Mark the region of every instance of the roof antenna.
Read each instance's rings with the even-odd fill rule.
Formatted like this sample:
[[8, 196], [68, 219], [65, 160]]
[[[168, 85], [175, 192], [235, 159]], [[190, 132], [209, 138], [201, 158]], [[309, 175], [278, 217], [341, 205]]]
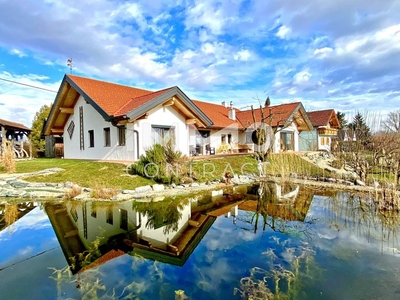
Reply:
[[72, 70], [74, 66], [72, 59], [73, 58], [69, 58], [67, 61], [67, 65], [70, 69], [70, 74], [72, 74]]

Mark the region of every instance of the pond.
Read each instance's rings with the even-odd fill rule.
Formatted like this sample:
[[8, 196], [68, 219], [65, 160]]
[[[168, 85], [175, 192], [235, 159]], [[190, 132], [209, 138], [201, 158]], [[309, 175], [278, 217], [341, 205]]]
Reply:
[[117, 202], [81, 202], [75, 201], [23, 202], [0, 206], [0, 299], [308, 299], [400, 299], [400, 272], [399, 217], [377, 211], [371, 196], [339, 191], [329, 191], [293, 185], [281, 186], [275, 183], [261, 183], [253, 186], [241, 186], [183, 197], [167, 198], [159, 197], [148, 200]]

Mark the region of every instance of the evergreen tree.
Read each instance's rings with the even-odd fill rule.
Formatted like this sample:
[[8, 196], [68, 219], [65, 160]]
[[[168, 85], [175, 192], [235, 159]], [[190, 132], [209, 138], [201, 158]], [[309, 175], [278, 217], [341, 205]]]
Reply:
[[30, 137], [31, 142], [34, 149], [42, 151], [45, 151], [45, 140], [41, 138], [42, 129], [51, 109], [51, 106], [45, 105], [43, 105], [38, 112], [36, 112], [35, 116], [32, 123], [32, 129]]
[[347, 126], [347, 122], [345, 118], [345, 113], [343, 113], [339, 111], [336, 113], [340, 126], [341, 129], [345, 129]]
[[364, 118], [361, 113], [358, 112], [354, 117], [352, 121], [349, 125], [349, 128], [352, 129], [355, 134], [357, 141], [363, 144], [364, 145], [368, 144], [371, 136], [371, 132], [370, 129], [366, 123]]

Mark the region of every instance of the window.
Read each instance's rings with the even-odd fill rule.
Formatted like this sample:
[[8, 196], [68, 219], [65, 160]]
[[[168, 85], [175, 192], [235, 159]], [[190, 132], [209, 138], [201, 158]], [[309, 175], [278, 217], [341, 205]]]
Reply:
[[228, 134], [228, 143], [229, 145], [232, 141], [232, 135], [230, 134]]
[[226, 135], [225, 134], [221, 134], [221, 143], [226, 143]]
[[158, 144], [165, 145], [170, 142], [174, 145], [175, 143], [175, 132], [174, 127], [153, 126], [152, 126], [152, 134], [153, 144]]
[[330, 142], [328, 137], [326, 137], [325, 140], [325, 144], [329, 146]]
[[246, 144], [250, 144], [254, 142], [253, 141], [252, 139], [253, 133], [254, 131], [247, 130], [246, 133]]
[[111, 207], [107, 207], [106, 214], [106, 223], [113, 225], [113, 208]]
[[128, 214], [127, 210], [123, 209], [120, 209], [120, 228], [124, 230], [128, 230]]
[[124, 126], [119, 126], [118, 129], [118, 144], [121, 146], [125, 146], [126, 140], [126, 127]]
[[74, 130], [75, 126], [74, 121], [71, 121], [67, 129], [67, 130], [69, 134], [71, 140]]
[[294, 133], [290, 132], [281, 132], [281, 150], [294, 150]]
[[89, 135], [89, 147], [93, 148], [94, 146], [94, 130], [90, 130], [88, 131]]
[[108, 128], [104, 128], [104, 146], [106, 147], [110, 147], [111, 145], [110, 129], [109, 126]]
[[321, 145], [325, 145], [325, 141], [324, 137], [321, 137], [320, 141], [321, 139]]

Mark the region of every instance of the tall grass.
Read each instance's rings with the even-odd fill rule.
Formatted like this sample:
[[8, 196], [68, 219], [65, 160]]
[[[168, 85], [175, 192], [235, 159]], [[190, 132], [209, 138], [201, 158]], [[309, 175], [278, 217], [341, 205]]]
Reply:
[[2, 157], [1, 161], [2, 165], [7, 173], [14, 173], [16, 169], [16, 163], [14, 157], [13, 147], [11, 142], [7, 141], [5, 141], [4, 147], [2, 153]]
[[295, 174], [299, 176], [314, 177], [325, 176], [330, 175], [330, 172], [322, 169], [309, 162], [295, 154], [289, 153], [282, 153], [278, 154], [270, 154], [268, 158], [269, 163], [266, 167], [266, 174], [276, 176], [282, 177], [282, 179], [287, 180], [289, 179], [291, 175]]

